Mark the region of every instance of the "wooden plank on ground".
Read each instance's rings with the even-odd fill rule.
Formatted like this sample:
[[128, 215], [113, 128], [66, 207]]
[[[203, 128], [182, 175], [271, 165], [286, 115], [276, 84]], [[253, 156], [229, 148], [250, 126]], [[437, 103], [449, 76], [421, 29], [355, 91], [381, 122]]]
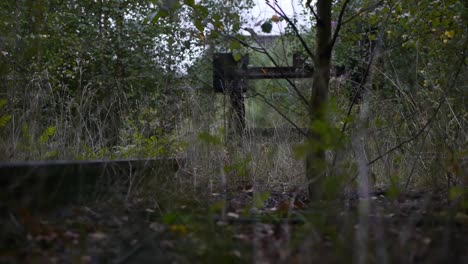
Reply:
[[147, 177], [172, 177], [179, 167], [179, 161], [173, 158], [161, 158], [159, 159], [142, 159], [108, 160], [70, 161], [44, 161], [22, 162], [0, 162], [0, 203], [4, 206], [27, 207], [31, 209], [35, 208], [54, 207], [60, 204], [83, 201], [112, 190], [116, 186], [127, 186], [131, 182], [140, 182]]

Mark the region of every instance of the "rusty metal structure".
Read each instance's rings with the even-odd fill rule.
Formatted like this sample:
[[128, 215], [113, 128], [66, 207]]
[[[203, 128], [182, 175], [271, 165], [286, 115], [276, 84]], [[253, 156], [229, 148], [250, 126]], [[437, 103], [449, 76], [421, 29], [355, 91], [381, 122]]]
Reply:
[[245, 131], [245, 110], [244, 93], [247, 91], [249, 79], [281, 79], [310, 78], [313, 76], [313, 69], [305, 64], [305, 60], [298, 54], [293, 54], [293, 66], [289, 67], [249, 67], [249, 54], [245, 55], [238, 61], [235, 60], [232, 53], [215, 53], [213, 57], [213, 88], [216, 93], [226, 93], [230, 98], [232, 111], [229, 125], [233, 133], [242, 136]]

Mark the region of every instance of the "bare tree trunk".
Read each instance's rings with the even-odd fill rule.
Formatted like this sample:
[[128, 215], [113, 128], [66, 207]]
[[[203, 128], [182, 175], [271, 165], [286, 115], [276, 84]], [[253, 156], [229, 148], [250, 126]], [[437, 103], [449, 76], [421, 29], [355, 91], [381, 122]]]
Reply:
[[[382, 29], [378, 33], [378, 40], [374, 43], [369, 43], [371, 52], [369, 60], [369, 78], [365, 81], [361, 95], [362, 99], [359, 112], [359, 117], [355, 133], [352, 136], [352, 146], [356, 156], [358, 165], [358, 194], [360, 198], [358, 206], [358, 228], [356, 234], [356, 242], [355, 259], [356, 263], [369, 263], [369, 252], [368, 243], [370, 230], [369, 223], [369, 216], [372, 211], [370, 200], [370, 194], [372, 191], [374, 183], [371, 181], [368, 160], [366, 155], [365, 146], [369, 136], [367, 127], [371, 118], [370, 101], [370, 91], [375, 87], [380, 87], [379, 73], [375, 70], [382, 66], [383, 62], [382, 58], [383, 54], [383, 33], [381, 33], [386, 31]], [[387, 262], [385, 258], [380, 261], [383, 263]], [[378, 225], [376, 228], [380, 228]]]
[[363, 264], [368, 262], [368, 253], [369, 219], [368, 219], [371, 208], [369, 197], [370, 190], [369, 173], [369, 168], [367, 164], [367, 160], [365, 150], [365, 143], [368, 138], [367, 131], [367, 125], [369, 117], [369, 102], [367, 96], [371, 84], [370, 82], [365, 85], [366, 86], [362, 94], [362, 99], [360, 108], [359, 119], [357, 126], [357, 130], [352, 137], [352, 145], [357, 159], [358, 167], [358, 193], [359, 197], [358, 212], [359, 216], [358, 220], [358, 224], [356, 232], [356, 241], [354, 254], [356, 263]]
[[[328, 0], [319, 0], [317, 3], [317, 22], [315, 58], [314, 72], [312, 88], [311, 101], [309, 109], [310, 123], [313, 124], [317, 122], [326, 122], [326, 115], [325, 110], [328, 99], [328, 86], [330, 77], [331, 55], [332, 48], [331, 33], [331, 15], [332, 1]], [[322, 184], [322, 180], [326, 172], [326, 168], [325, 149], [320, 147], [314, 148], [309, 151], [306, 157], [306, 173], [308, 184], [309, 195], [312, 201], [320, 199], [323, 195], [321, 188]], [[315, 143], [321, 142], [322, 134], [311, 131], [308, 139]]]

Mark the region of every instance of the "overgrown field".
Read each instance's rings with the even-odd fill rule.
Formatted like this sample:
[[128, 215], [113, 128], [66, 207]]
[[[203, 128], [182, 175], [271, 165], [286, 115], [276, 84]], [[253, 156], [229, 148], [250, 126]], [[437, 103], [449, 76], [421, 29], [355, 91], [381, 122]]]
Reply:
[[[291, 13], [278, 1], [264, 1], [269, 11], [256, 16], [255, 1], [186, 0], [182, 1], [83, 1], [2, 0], [0, 6], [0, 189], [0, 258], [0, 263], [447, 263], [468, 263], [468, 50], [467, 5], [464, 1], [322, 0], [294, 4]], [[92, 189], [81, 186], [96, 170], [54, 170], [53, 182], [38, 182], [35, 169], [17, 175], [3, 169], [17, 162], [46, 162], [67, 163], [103, 160], [127, 160], [177, 161], [177, 170], [108, 167], [92, 178]], [[252, 69], [264, 77], [279, 68], [297, 75], [311, 70], [310, 78], [249, 79]], [[220, 53], [230, 53], [232, 68], [213, 64], [213, 58]], [[232, 109], [235, 93], [245, 108], [245, 118]], [[245, 121], [245, 129], [236, 127]]]

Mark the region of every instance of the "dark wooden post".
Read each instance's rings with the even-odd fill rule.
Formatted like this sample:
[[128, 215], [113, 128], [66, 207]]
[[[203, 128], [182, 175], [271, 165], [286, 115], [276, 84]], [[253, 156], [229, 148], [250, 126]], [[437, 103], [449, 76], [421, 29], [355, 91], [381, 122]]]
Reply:
[[242, 136], [245, 131], [245, 107], [243, 94], [246, 90], [246, 81], [243, 79], [247, 76], [242, 71], [247, 69], [248, 61], [248, 55], [245, 56], [237, 63], [231, 53], [215, 53], [213, 61], [213, 85], [216, 92], [221, 92], [226, 93], [230, 96], [231, 107], [229, 123], [229, 134]]
[[213, 60], [213, 85], [215, 92], [229, 94], [231, 103], [231, 114], [229, 126], [230, 130], [230, 134], [234, 133], [240, 136], [244, 134], [246, 125], [245, 118], [245, 107], [243, 94], [247, 89], [247, 83], [248, 79], [275, 79], [298, 78], [311, 78], [313, 74], [313, 70], [305, 65], [305, 60], [295, 53], [293, 56], [293, 67], [248, 67], [249, 62], [249, 58], [248, 54], [243, 56], [241, 60], [236, 61], [231, 53], [215, 53]]
[[232, 86], [229, 92], [231, 103], [231, 121], [230, 125], [231, 127], [231, 131], [238, 135], [242, 136], [245, 131], [245, 107], [243, 94], [242, 89], [243, 83], [242, 85], [242, 80], [234, 80], [231, 84]]

